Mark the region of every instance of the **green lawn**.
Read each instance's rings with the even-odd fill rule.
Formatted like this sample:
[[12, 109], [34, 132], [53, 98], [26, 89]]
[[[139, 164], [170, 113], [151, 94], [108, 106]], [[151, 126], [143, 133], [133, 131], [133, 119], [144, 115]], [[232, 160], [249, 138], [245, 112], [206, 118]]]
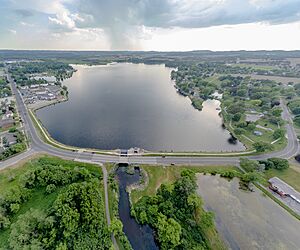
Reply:
[[250, 68], [254, 69], [255, 70], [269, 70], [280, 69], [277, 66], [263, 65], [247, 64], [241, 63], [239, 64], [232, 64], [232, 67]]
[[279, 177], [281, 179], [293, 187], [298, 191], [300, 192], [300, 173], [295, 170], [291, 168], [287, 168], [289, 169], [281, 170], [271, 169], [266, 171], [265, 174], [267, 180], [275, 176]]
[[154, 195], [161, 184], [173, 183], [176, 179], [180, 177], [180, 174], [182, 170], [187, 168], [192, 170], [198, 173], [202, 173], [206, 172], [208, 173], [213, 171], [224, 170], [224, 169], [229, 170], [239, 170], [235, 167], [231, 166], [189, 166], [159, 166], [143, 165], [140, 167], [147, 172], [149, 179], [149, 184], [145, 189], [141, 191], [133, 190], [131, 194], [132, 203], [136, 203], [142, 196], [150, 195]]

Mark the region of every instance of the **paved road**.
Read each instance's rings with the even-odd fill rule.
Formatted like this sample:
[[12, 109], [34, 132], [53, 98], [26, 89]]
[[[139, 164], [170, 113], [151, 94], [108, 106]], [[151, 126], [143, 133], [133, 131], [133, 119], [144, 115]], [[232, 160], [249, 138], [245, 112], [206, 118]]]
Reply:
[[[239, 157], [219, 157], [215, 156], [211, 157], [185, 157], [169, 156], [164, 158], [160, 157], [142, 156], [136, 156], [122, 157], [114, 155], [107, 155], [93, 154], [89, 152], [83, 152], [73, 151], [57, 148], [44, 142], [39, 136], [37, 131], [28, 113], [27, 109], [19, 92], [16, 87], [16, 85], [8, 74], [8, 80], [11, 82], [12, 90], [15, 95], [17, 105], [19, 113], [22, 118], [26, 132], [30, 142], [30, 150], [13, 158], [6, 161], [2, 162], [0, 168], [5, 168], [34, 153], [45, 153], [67, 159], [72, 159], [88, 161], [99, 163], [111, 162], [118, 163], [128, 163], [151, 164], [169, 164], [173, 163], [179, 165], [237, 165], [239, 162]], [[285, 104], [282, 101], [283, 112], [282, 116], [288, 122], [286, 126], [288, 143], [285, 149], [281, 151], [264, 154], [257, 156], [249, 156], [249, 158], [259, 160], [271, 157], [279, 157], [288, 159], [295, 155], [299, 152], [299, 144], [292, 123], [292, 118]]]

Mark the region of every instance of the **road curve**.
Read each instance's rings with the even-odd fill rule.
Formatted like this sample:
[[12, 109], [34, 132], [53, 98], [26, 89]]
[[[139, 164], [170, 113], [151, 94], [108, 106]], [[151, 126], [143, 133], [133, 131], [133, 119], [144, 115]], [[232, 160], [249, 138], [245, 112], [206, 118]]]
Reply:
[[[55, 147], [46, 143], [40, 138], [31, 118], [21, 96], [20, 92], [18, 91], [15, 83], [8, 73], [8, 79], [11, 83], [12, 91], [15, 96], [17, 107], [24, 124], [25, 131], [28, 137], [30, 145], [30, 149], [27, 151], [1, 163], [0, 168], [5, 168], [25, 158], [34, 153], [45, 153], [67, 159], [77, 160], [81, 160], [98, 163], [103, 163], [107, 162], [120, 163], [154, 164], [161, 164], [194, 165], [239, 165], [239, 157], [223, 157], [219, 156], [205, 157], [191, 157], [169, 156], [164, 158], [151, 156], [134, 156], [122, 157], [114, 155], [104, 155], [88, 152], [84, 152], [72, 151]], [[255, 156], [247, 156], [251, 159], [258, 160], [266, 159], [272, 157], [278, 157], [288, 159], [299, 153], [299, 143], [293, 126], [291, 115], [283, 101], [281, 104], [283, 109], [282, 118], [287, 121], [286, 128], [288, 141], [287, 145], [283, 150]]]

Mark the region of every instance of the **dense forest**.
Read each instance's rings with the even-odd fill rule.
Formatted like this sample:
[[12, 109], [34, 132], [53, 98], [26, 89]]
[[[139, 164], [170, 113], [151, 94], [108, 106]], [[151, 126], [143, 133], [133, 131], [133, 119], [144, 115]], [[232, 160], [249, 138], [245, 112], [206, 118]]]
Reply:
[[56, 158], [44, 157], [34, 161], [26, 167], [26, 171], [19, 175], [13, 177], [9, 174], [8, 190], [1, 192], [0, 209], [0, 235], [1, 247], [8, 249], [110, 249], [111, 245], [110, 233], [105, 220], [104, 203], [102, 195], [102, 183], [101, 185], [102, 174], [96, 166], [61, 160]]
[[202, 207], [202, 200], [196, 193], [196, 180], [195, 173], [189, 170], [183, 170], [180, 178], [174, 183], [170, 185], [162, 184], [155, 196], [145, 196], [140, 199], [133, 208], [132, 213], [141, 224], [148, 224], [154, 228], [157, 240], [161, 249], [210, 249], [210, 245], [205, 235], [207, 230], [214, 228], [214, 215], [210, 212], [204, 211]]
[[56, 77], [57, 82], [62, 81], [63, 79], [71, 77], [74, 70], [70, 65], [62, 62], [46, 61], [36, 61], [38, 62], [32, 61], [34, 62], [20, 62], [16, 64], [11, 65], [9, 69], [9, 71], [16, 82], [18, 84], [24, 86], [22, 85], [27, 85], [45, 83], [43, 82], [39, 82], [40, 80], [30, 79], [29, 75], [34, 74], [46, 73], [50, 75], [52, 75]]

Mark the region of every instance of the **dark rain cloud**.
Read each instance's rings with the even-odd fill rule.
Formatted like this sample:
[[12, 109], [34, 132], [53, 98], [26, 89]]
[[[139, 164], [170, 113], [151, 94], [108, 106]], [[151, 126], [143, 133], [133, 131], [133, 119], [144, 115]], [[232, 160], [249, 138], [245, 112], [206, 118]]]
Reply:
[[[13, 28], [13, 22], [11, 17], [13, 12], [18, 16], [16, 23], [28, 18], [38, 25], [42, 25], [51, 32], [58, 33], [71, 32], [79, 28], [98, 28], [103, 29], [110, 39], [112, 48], [122, 48], [126, 47], [130, 48], [130, 44], [136, 46], [135, 42], [145, 35], [143, 31], [143, 26], [155, 28], [171, 28], [175, 27], [188, 28], [198, 28], [222, 25], [230, 25], [247, 23], [262, 22], [273, 24], [279, 24], [292, 22], [300, 20], [300, 0], [50, 0], [0, 0], [0, 24], [6, 24]], [[44, 19], [41, 23], [38, 19], [40, 18]]]
[[206, 0], [125, 0], [78, 0], [78, 12], [92, 17], [89, 22], [84, 23], [83, 25], [103, 28], [110, 37], [114, 47], [120, 47], [120, 44], [128, 41], [128, 37], [132, 37], [132, 33], [136, 37], [143, 36], [142, 32], [136, 28], [142, 26], [158, 28], [170, 28], [174, 27], [189, 28], [198, 28], [222, 25], [227, 25], [258, 22], [266, 22], [274, 24], [285, 23], [300, 20], [300, 0]]
[[92, 15], [96, 24], [102, 26], [110, 26], [115, 23], [121, 22], [127, 25], [143, 25], [153, 27], [177, 27], [194, 28], [205, 27], [228, 24], [236, 24], [256, 22], [284, 23], [300, 19], [300, 0], [210, 0], [206, 1], [200, 0], [109, 0], [79, 0], [78, 11], [83, 13]]

